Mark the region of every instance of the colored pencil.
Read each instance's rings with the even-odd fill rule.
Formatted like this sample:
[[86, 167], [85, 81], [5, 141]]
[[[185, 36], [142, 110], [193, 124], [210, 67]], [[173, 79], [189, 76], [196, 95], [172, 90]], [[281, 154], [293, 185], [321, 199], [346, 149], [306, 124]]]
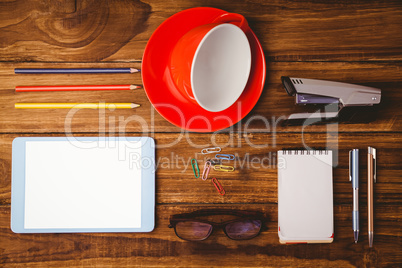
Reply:
[[138, 85], [66, 85], [64, 86], [16, 86], [15, 91], [18, 92], [25, 92], [48, 91], [87, 91], [108, 90], [129, 90], [138, 89], [142, 87]]
[[50, 69], [44, 68], [46, 69], [28, 68], [15, 68], [15, 74], [75, 74], [98, 73], [133, 73], [140, 72], [140, 69], [132, 68], [58, 68]]
[[139, 104], [131, 103], [15, 103], [15, 108], [20, 109], [107, 109], [105, 108], [114, 109], [128, 109], [135, 108], [140, 106]]

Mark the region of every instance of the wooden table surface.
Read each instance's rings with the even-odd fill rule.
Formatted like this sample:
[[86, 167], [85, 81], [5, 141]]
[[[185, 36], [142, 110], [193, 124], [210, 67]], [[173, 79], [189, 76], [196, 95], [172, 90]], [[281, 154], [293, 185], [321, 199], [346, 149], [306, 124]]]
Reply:
[[[111, 0], [107, 1], [85, 0], [2, 0], [0, 4], [0, 266], [10, 267], [125, 266], [212, 266], [241, 267], [245, 266], [352, 267], [402, 267], [402, 171], [401, 159], [402, 145], [402, 2], [397, 0], [381, 1], [311, 1], [220, 0], [216, 1], [164, 0]], [[154, 110], [143, 90], [112, 92], [59, 92], [15, 93], [14, 86], [33, 85], [120, 84], [142, 84], [140, 74], [64, 75], [14, 75], [14, 68], [140, 67], [143, 52], [151, 35], [162, 22], [179, 11], [198, 6], [209, 6], [244, 15], [261, 43], [267, 63], [267, 77], [262, 95], [254, 109], [240, 122], [231, 128], [215, 133], [196, 133], [186, 132], [168, 122]], [[156, 226], [152, 233], [14, 234], [10, 228], [11, 189], [11, 161], [12, 139], [22, 136], [66, 136], [151, 136], [157, 142], [156, 205]], [[320, 147], [334, 150], [334, 213], [335, 235], [332, 244], [279, 245], [277, 231], [277, 183], [276, 152], [281, 148]], [[376, 121], [368, 123], [346, 123], [306, 126], [282, 126], [276, 123], [294, 111], [294, 99], [285, 93], [280, 80], [281, 76], [332, 80], [375, 87], [383, 91]], [[169, 215], [192, 211], [201, 208], [226, 208], [263, 211], [268, 218], [267, 229], [254, 239], [246, 241], [232, 241], [219, 230], [204, 242], [187, 242], [179, 239], [168, 226]], [[364, 156], [368, 146], [376, 147], [378, 154], [378, 181], [374, 188], [375, 225], [374, 246], [369, 249], [367, 235], [367, 164], [363, 156], [361, 163], [361, 221], [359, 242], [354, 244], [352, 226], [352, 188], [348, 178], [348, 150], [358, 147]], [[202, 167], [205, 160], [199, 150], [214, 145], [222, 146], [225, 153], [237, 154], [236, 171], [219, 177], [226, 190], [226, 196], [220, 196], [211, 183], [194, 179], [189, 160], [196, 157]], [[73, 113], [69, 110], [16, 110], [13, 104], [19, 102], [133, 102], [143, 105], [135, 110], [81, 110]]]

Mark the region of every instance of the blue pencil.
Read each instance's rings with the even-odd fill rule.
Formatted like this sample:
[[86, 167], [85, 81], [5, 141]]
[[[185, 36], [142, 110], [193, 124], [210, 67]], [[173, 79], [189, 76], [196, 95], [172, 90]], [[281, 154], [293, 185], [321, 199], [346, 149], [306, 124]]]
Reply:
[[96, 73], [133, 73], [140, 72], [140, 69], [130, 68], [70, 68], [62, 68], [46, 69], [26, 68], [28, 69], [20, 68], [15, 68], [15, 74], [83, 74], [87, 73], [91, 74]]

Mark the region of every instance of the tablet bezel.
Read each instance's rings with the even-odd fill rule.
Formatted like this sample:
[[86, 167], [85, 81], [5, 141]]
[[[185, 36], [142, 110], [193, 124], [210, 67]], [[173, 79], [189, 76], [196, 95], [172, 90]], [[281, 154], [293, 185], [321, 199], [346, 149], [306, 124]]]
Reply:
[[141, 228], [62, 228], [28, 229], [24, 227], [25, 203], [25, 180], [26, 142], [31, 141], [85, 141], [83, 142], [97, 141], [101, 142], [138, 141], [142, 142], [141, 151], [141, 158], [151, 159], [155, 160], [155, 143], [153, 138], [147, 137], [18, 137], [13, 140], [12, 147], [12, 173], [11, 196], [11, 230], [15, 233], [75, 233], [108, 232], [150, 232], [154, 229], [155, 223], [155, 161], [150, 165], [141, 168]]

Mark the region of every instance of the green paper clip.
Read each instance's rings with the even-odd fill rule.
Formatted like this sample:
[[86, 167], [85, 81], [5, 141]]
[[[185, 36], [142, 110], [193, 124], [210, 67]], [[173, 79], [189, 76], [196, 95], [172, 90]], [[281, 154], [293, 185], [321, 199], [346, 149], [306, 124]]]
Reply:
[[191, 159], [191, 163], [192, 167], [195, 177], [195, 178], [199, 178], [200, 176], [200, 172], [197, 161], [196, 159]]

